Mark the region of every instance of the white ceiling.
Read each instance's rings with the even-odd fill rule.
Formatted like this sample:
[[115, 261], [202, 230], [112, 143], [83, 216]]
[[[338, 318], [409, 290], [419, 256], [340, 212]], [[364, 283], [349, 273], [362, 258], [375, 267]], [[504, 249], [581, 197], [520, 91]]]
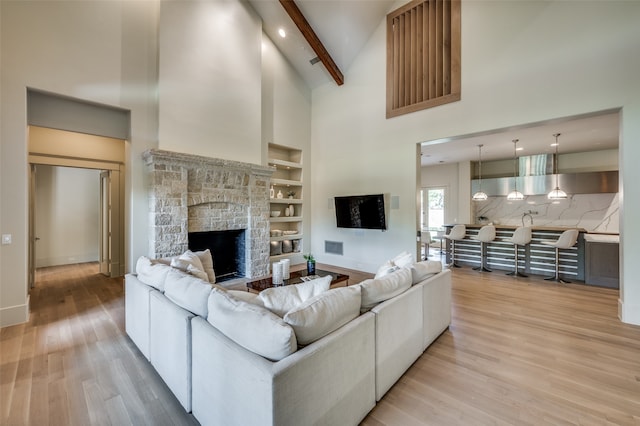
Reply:
[[[295, 2], [345, 77], [345, 84], [349, 83], [346, 71], [369, 38], [391, 9], [395, 1], [385, 0], [296, 0]], [[312, 89], [329, 82], [336, 84], [321, 62], [312, 65], [309, 61], [317, 56], [306, 41], [278, 0], [248, 0], [263, 20], [263, 30]], [[282, 38], [277, 32], [282, 27], [286, 32], [286, 37]]]
[[614, 148], [618, 148], [619, 136], [619, 116], [618, 112], [609, 111], [599, 114], [553, 120], [541, 123], [533, 123], [516, 127], [496, 130], [479, 134], [461, 136], [426, 142], [422, 143], [422, 166], [452, 163], [463, 161], [477, 161], [479, 152], [478, 144], [482, 144], [482, 160], [492, 160], [513, 158], [514, 152], [513, 140], [518, 138], [518, 156], [523, 156], [546, 153], [551, 154], [556, 148], [550, 145], [556, 141], [552, 134], [558, 133], [562, 134], [558, 138], [558, 149], [560, 154], [567, 153], [594, 151]]

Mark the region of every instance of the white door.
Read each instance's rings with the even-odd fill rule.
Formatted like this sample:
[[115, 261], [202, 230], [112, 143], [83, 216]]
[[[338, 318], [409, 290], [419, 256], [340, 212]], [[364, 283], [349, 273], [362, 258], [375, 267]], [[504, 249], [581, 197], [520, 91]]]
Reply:
[[446, 195], [446, 188], [442, 187], [434, 187], [430, 188], [422, 188], [421, 223], [421, 229], [425, 230], [436, 231], [443, 229], [445, 215]]
[[100, 175], [100, 224], [99, 237], [100, 250], [99, 257], [100, 273], [111, 277], [111, 222], [112, 207], [111, 204], [111, 171], [102, 171]]

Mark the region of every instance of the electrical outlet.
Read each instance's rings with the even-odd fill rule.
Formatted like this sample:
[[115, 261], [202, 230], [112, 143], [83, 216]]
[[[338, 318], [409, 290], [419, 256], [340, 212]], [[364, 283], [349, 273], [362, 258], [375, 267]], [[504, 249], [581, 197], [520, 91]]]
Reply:
[[2, 245], [7, 245], [12, 243], [12, 235], [10, 234], [2, 234]]

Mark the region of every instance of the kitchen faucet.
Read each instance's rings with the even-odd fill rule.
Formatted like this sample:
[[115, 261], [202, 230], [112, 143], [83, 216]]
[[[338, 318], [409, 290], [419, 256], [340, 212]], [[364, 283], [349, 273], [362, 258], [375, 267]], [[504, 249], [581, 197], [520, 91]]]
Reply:
[[537, 214], [539, 213], [536, 211], [528, 210], [522, 214], [522, 226], [525, 226], [525, 217], [528, 217], [530, 220], [530, 226], [533, 226], [533, 219], [532, 215]]

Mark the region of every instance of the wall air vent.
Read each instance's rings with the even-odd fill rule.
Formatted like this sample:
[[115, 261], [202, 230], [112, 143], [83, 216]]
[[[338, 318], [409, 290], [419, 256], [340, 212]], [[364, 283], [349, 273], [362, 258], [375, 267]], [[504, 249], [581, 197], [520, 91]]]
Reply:
[[325, 239], [325, 253], [333, 254], [338, 255], [343, 255], [343, 242], [327, 241]]

